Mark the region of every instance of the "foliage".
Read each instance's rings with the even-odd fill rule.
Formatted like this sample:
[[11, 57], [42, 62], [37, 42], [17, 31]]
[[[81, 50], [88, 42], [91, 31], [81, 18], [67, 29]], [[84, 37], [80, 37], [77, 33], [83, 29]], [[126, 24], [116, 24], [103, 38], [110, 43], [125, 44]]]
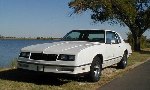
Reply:
[[150, 43], [150, 38], [146, 40], [148, 41], [146, 42]]
[[42, 40], [53, 40], [55, 38], [51, 37], [38, 37], [35, 39]]
[[70, 9], [71, 7], [74, 11], [72, 12], [78, 14], [83, 12], [89, 10], [92, 12], [91, 17], [94, 21], [95, 22], [99, 22], [104, 23], [102, 22], [108, 21], [113, 24], [115, 24], [119, 23], [119, 24], [124, 26], [124, 25], [128, 26], [133, 36], [134, 42], [134, 50], [136, 51], [140, 51], [140, 39], [143, 33], [149, 28], [150, 28], [150, 0], [73, 0], [69, 3]]
[[[149, 43], [148, 42], [147, 40], [149, 39], [145, 38], [147, 37], [142, 35], [140, 39], [140, 43], [141, 41], [140, 45], [142, 49], [147, 48]], [[134, 41], [133, 36], [131, 32], [128, 32], [127, 35], [127, 41], [131, 46], [133, 50], [134, 47]]]
[[148, 39], [147, 40], [147, 48], [150, 48], [150, 38]]
[[0, 35], [0, 38], [4, 38], [4, 36]]

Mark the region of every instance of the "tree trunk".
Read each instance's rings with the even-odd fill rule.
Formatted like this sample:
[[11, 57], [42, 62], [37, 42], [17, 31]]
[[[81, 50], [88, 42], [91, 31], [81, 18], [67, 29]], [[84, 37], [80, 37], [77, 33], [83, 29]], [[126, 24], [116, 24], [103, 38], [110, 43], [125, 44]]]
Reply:
[[133, 42], [134, 46], [134, 51], [141, 51], [140, 44], [140, 38], [142, 37], [133, 36], [134, 40], [134, 44]]

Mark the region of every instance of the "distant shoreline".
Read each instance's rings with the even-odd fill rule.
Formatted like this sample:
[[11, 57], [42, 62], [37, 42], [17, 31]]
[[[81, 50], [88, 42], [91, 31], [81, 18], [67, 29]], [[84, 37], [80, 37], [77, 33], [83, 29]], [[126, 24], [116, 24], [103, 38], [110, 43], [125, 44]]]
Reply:
[[0, 38], [0, 40], [61, 40], [63, 38]]

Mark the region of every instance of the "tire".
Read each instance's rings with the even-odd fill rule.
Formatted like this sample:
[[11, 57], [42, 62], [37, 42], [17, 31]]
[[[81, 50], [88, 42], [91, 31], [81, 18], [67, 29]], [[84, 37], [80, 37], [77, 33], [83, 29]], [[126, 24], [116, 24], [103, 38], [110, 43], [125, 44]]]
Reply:
[[102, 67], [100, 60], [100, 58], [96, 56], [93, 60], [93, 61], [90, 68], [90, 73], [89, 74], [90, 78], [89, 78], [91, 82], [96, 82], [100, 80], [101, 73]]
[[128, 54], [124, 53], [122, 59], [121, 60], [117, 65], [118, 68], [120, 69], [124, 69], [127, 65], [127, 55]]

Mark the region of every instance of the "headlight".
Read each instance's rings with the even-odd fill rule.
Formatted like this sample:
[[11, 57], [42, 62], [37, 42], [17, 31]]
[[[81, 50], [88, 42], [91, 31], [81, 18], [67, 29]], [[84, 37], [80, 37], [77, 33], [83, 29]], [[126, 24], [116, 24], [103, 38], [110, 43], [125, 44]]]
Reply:
[[74, 61], [75, 59], [75, 55], [72, 55], [60, 54], [58, 58], [59, 60], [70, 61]]
[[30, 54], [30, 52], [21, 52], [19, 56], [20, 57], [29, 58]]

